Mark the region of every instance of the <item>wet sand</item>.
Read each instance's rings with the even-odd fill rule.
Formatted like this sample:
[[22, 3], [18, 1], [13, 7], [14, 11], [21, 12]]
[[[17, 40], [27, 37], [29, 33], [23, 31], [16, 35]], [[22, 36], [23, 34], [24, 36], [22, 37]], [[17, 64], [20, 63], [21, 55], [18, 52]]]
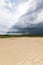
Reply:
[[20, 37], [18, 38], [12, 38], [0, 39], [0, 65], [43, 65], [43, 38], [35, 37], [37, 38], [33, 37], [34, 38], [28, 37]]

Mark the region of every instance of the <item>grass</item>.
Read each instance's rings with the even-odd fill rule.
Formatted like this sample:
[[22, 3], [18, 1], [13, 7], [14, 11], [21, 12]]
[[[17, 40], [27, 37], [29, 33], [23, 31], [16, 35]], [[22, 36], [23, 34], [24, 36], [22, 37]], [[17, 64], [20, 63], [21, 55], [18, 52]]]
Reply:
[[20, 37], [43, 37], [43, 34], [38, 35], [40, 34], [27, 34], [25, 35], [0, 35], [0, 38], [9, 38]]

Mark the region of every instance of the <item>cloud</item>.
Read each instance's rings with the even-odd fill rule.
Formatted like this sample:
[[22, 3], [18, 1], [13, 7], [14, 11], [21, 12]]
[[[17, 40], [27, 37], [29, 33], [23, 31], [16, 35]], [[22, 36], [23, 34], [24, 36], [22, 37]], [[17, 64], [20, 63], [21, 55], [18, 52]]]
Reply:
[[20, 26], [19, 23], [20, 23], [22, 27], [26, 27], [31, 25], [29, 24], [37, 24], [43, 22], [43, 0], [38, 0], [40, 1], [36, 0], [29, 0], [28, 5], [29, 6], [27, 11], [26, 14], [25, 14], [21, 17], [20, 17], [18, 22], [16, 23], [19, 27]]
[[[0, 0], [0, 23], [1, 27], [0, 28], [2, 28], [3, 33], [5, 31], [7, 32], [9, 29], [10, 28], [11, 28], [14, 23], [14, 26], [17, 25], [24, 28], [24, 27], [28, 27], [29, 26], [30, 27], [31, 26], [32, 28], [31, 24], [37, 24], [41, 22], [43, 22], [43, 0]], [[7, 27], [6, 28], [4, 27], [3, 29], [3, 25]], [[0, 31], [1, 33], [1, 29]], [[4, 29], [5, 29], [5, 30], [4, 30]]]
[[[11, 2], [12, 0], [0, 0], [0, 25], [2, 26], [0, 28], [2, 28], [2, 31], [5, 31], [6, 29], [9, 29], [12, 25], [15, 24], [17, 20], [18, 21], [18, 19], [21, 16], [26, 13], [27, 10], [27, 3], [26, 0], [24, 0], [24, 2], [22, 1], [21, 3], [20, 0], [18, 0], [19, 2], [18, 2], [19, 4], [18, 4], [15, 1]], [[3, 28], [3, 26], [2, 25], [7, 26], [7, 28]], [[1, 29], [0, 32], [1, 32]], [[22, 9], [23, 9], [23, 10]], [[21, 10], [22, 10], [22, 11]], [[8, 31], [8, 30], [7, 31]]]
[[0, 6], [1, 8], [4, 4], [4, 0], [0, 0]]
[[[5, 22], [11, 23], [8, 25], [15, 23], [15, 19], [16, 21], [18, 17], [19, 17], [25, 13], [26, 13], [27, 8], [27, 4], [25, 3], [23, 3], [16, 5], [15, 1], [14, 3], [10, 3], [12, 2], [9, 0], [0, 0], [0, 4], [1, 2], [0, 7], [0, 22], [1, 20], [0, 24], [5, 24]], [[23, 7], [23, 11], [22, 9]], [[22, 10], [22, 11], [21, 12], [21, 10]]]
[[[18, 33], [18, 32], [23, 34], [27, 33], [32, 34], [43, 34], [43, 0], [29, 0], [27, 4], [29, 4], [27, 6], [26, 13], [23, 14], [25, 15], [23, 15], [19, 18], [17, 23], [13, 26], [12, 27], [10, 31], [8, 32], [11, 33], [16, 33], [14, 32]], [[18, 30], [15, 31], [14, 28]], [[22, 6], [21, 9], [22, 11]], [[23, 11], [24, 11], [24, 10], [23, 9]]]

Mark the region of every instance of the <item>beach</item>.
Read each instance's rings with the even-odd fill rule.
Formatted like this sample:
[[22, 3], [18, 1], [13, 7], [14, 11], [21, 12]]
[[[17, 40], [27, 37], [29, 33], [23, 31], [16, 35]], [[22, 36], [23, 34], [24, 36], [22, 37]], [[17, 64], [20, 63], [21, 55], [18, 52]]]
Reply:
[[43, 65], [43, 37], [15, 37], [17, 38], [13, 37], [15, 38], [0, 38], [0, 65]]

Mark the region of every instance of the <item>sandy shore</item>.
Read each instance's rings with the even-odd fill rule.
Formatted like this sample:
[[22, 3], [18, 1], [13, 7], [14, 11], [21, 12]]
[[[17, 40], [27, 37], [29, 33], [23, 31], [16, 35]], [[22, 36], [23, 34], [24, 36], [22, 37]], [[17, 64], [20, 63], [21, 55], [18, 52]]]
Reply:
[[43, 38], [33, 38], [35, 37], [31, 38], [27, 37], [28, 38], [23, 37], [21, 38], [12, 38], [4, 39], [0, 39], [0, 65], [43, 65]]

